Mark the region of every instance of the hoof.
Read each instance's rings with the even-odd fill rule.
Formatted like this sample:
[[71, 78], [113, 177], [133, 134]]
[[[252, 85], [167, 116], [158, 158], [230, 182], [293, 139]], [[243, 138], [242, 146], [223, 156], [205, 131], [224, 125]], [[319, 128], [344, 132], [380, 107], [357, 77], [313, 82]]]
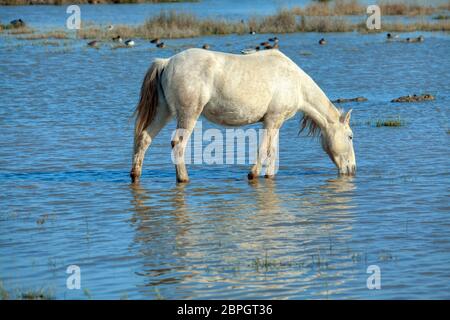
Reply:
[[259, 177], [251, 172], [249, 173], [248, 174], [248, 180], [254, 180], [258, 178]]
[[135, 184], [138, 184], [140, 180], [140, 177], [136, 175], [132, 170], [130, 173], [131, 182]]
[[177, 183], [188, 183], [189, 181], [189, 179], [187, 178], [177, 178]]
[[274, 179], [275, 177], [275, 175], [270, 175], [266, 174], [264, 177], [267, 179]]

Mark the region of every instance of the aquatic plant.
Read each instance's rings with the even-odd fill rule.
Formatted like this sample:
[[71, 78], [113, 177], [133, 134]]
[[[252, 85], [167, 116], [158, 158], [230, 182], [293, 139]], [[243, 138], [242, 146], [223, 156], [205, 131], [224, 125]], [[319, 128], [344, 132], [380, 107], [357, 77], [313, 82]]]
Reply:
[[450, 15], [445, 15], [442, 14], [438, 15], [434, 17], [433, 18], [433, 19], [438, 20], [445, 20], [450, 19]]
[[29, 40], [48, 39], [68, 39], [69, 37], [68, 33], [62, 30], [54, 30], [49, 32], [41, 33], [37, 33], [27, 34], [26, 36], [22, 36], [18, 37], [18, 39], [23, 40]]
[[17, 296], [18, 299], [29, 300], [51, 300], [55, 299], [54, 296], [49, 290], [40, 289], [38, 290], [29, 290], [19, 293]]
[[400, 118], [396, 119], [392, 119], [382, 120], [380, 119], [375, 122], [376, 127], [397, 127], [404, 126], [404, 121], [400, 120]]
[[3, 283], [4, 282], [0, 281], [0, 299], [3, 300], [8, 300], [10, 296], [9, 295], [8, 291], [4, 288]]

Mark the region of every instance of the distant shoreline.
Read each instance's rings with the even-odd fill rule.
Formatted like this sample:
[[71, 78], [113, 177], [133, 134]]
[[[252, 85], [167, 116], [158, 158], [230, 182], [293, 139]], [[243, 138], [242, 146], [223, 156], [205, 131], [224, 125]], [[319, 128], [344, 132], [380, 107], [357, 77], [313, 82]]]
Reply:
[[[450, 32], [450, 20], [446, 19], [421, 20], [410, 23], [399, 22], [389, 23], [383, 23], [380, 30], [368, 30], [365, 21], [353, 22], [340, 16], [299, 16], [291, 10], [281, 10], [272, 15], [236, 21], [232, 21], [210, 18], [199, 18], [193, 14], [173, 11], [161, 11], [158, 15], [150, 17], [142, 24], [134, 26], [119, 24], [108, 30], [105, 26], [89, 23], [82, 25], [81, 29], [76, 31], [76, 37], [80, 39], [92, 39], [109, 41], [118, 35], [122, 37], [147, 39], [160, 38], [172, 39], [177, 38], [190, 38], [213, 35], [269, 33], [274, 34], [281, 34], [301, 32], [318, 32], [322, 33], [335, 32], [353, 32], [368, 33], [391, 32], [438, 31]], [[21, 23], [0, 24], [0, 33], [12, 35], [24, 40], [49, 39], [65, 39], [70, 38], [69, 32], [65, 30], [55, 30], [48, 32], [40, 32], [24, 22]]]

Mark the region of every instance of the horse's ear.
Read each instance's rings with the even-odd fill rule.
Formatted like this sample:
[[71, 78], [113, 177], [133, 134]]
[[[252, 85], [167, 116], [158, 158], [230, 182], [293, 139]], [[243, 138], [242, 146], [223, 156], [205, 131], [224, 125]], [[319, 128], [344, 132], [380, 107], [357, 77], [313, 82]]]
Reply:
[[346, 113], [341, 115], [340, 119], [343, 124], [349, 124], [350, 122], [351, 115], [352, 109], [351, 109], [346, 112]]

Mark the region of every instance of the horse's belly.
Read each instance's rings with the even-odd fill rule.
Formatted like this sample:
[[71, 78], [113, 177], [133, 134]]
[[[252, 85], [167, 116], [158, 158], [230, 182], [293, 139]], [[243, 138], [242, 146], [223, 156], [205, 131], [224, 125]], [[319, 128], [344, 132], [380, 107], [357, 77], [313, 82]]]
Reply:
[[247, 103], [236, 101], [220, 101], [212, 99], [204, 108], [202, 113], [208, 120], [221, 125], [230, 126], [241, 126], [255, 123], [261, 121], [267, 111], [266, 107], [259, 105], [254, 105]]

